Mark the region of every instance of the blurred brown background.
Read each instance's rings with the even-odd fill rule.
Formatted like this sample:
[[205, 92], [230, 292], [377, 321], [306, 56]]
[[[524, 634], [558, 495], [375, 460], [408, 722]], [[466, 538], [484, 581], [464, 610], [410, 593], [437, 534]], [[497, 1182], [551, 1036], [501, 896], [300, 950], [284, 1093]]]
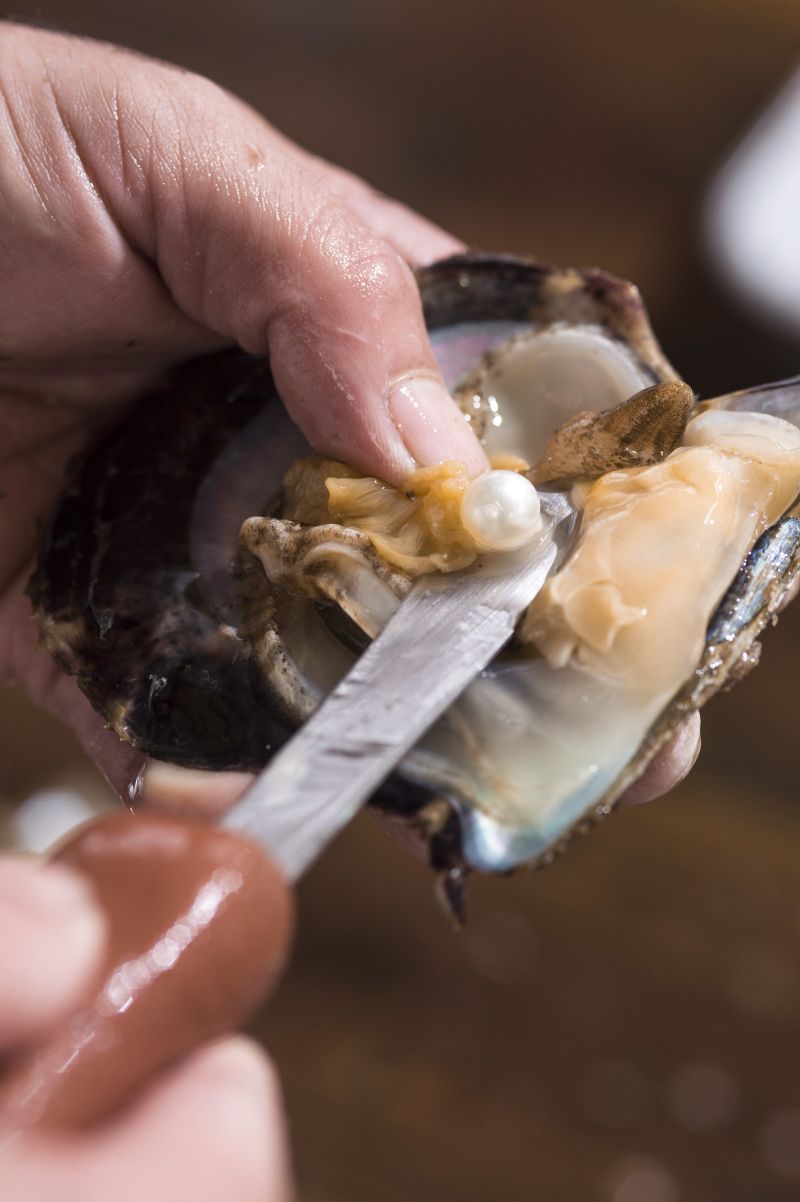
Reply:
[[[800, 812], [797, 791], [800, 750], [793, 701], [800, 670], [799, 604], [767, 639], [763, 665], [738, 691], [715, 701], [706, 719], [704, 753], [694, 774], [668, 801], [616, 815], [548, 872], [473, 882], [469, 928], [455, 935], [435, 906], [431, 879], [364, 819], [348, 832], [302, 886], [300, 941], [287, 981], [258, 1027], [284, 1075], [302, 1202], [789, 1202], [800, 1197]], [[793, 0], [573, 0], [565, 2], [449, 0], [159, 0], [117, 9], [106, 0], [17, 0], [16, 16], [116, 40], [212, 75], [259, 107], [290, 136], [354, 170], [483, 248], [530, 252], [561, 264], [597, 264], [639, 282], [668, 355], [705, 394], [800, 370], [800, 349], [774, 340], [725, 300], [704, 269], [697, 233], [698, 204], [713, 168], [800, 57], [800, 6]], [[90, 791], [100, 788], [69, 738], [11, 694], [0, 697], [0, 723], [9, 747], [0, 770], [0, 796], [12, 803], [42, 785], [69, 780]]]

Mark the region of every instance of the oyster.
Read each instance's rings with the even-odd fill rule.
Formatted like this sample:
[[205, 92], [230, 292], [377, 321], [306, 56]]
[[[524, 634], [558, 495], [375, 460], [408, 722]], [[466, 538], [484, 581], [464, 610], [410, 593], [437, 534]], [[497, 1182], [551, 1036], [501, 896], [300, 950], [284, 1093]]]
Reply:
[[[425, 833], [437, 868], [504, 871], [523, 861], [547, 858], [572, 830], [609, 808], [689, 712], [704, 702], [752, 652], [752, 645], [800, 572], [800, 521], [790, 508], [800, 487], [800, 392], [795, 381], [726, 398], [688, 413], [687, 393], [655, 342], [636, 289], [601, 272], [556, 271], [512, 258], [464, 255], [419, 272], [419, 285], [435, 351], [446, 379], [491, 455], [564, 492], [572, 516], [559, 527], [560, 554], [553, 576], [520, 625], [518, 637], [426, 736], [373, 801]], [[314, 708], [393, 613], [417, 570], [463, 566], [464, 545], [449, 563], [430, 522], [420, 534], [417, 493], [405, 497], [336, 465], [318, 465], [300, 488], [297, 465], [281, 490], [284, 473], [309, 452], [281, 409], [265, 363], [231, 351], [185, 367], [111, 432], [78, 464], [42, 550], [31, 591], [45, 645], [119, 734], [158, 758], [205, 768], [258, 768]], [[436, 472], [424, 478], [428, 493], [438, 487]]]

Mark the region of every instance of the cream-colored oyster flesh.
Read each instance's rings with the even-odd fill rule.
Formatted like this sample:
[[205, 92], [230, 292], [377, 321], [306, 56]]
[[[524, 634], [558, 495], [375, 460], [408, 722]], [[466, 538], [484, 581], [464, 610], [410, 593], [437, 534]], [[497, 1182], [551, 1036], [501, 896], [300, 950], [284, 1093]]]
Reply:
[[632, 689], [656, 691], [686, 677], [698, 660], [710, 611], [756, 539], [786, 511], [798, 490], [800, 475], [800, 430], [774, 417], [716, 412], [697, 418], [687, 426], [684, 445], [659, 465], [608, 473], [587, 488], [581, 487], [582, 533], [569, 562], [546, 584], [521, 621], [520, 636], [525, 643], [532, 643], [556, 668], [574, 658], [593, 671], [626, 680]]
[[[508, 863], [540, 854], [607, 792], [639, 748], [656, 718], [698, 665], [709, 618], [756, 538], [789, 507], [800, 486], [800, 431], [774, 417], [760, 420], [757, 435], [749, 437], [750, 414], [725, 414], [717, 445], [680, 449], [658, 467], [614, 473], [591, 486], [578, 547], [537, 598], [520, 631], [550, 657], [532, 660], [524, 669], [477, 681], [415, 754], [427, 775], [439, 770], [457, 795], [469, 797], [472, 811], [464, 825], [471, 862], [498, 864], [503, 854], [498, 841], [505, 840]], [[462, 764], [462, 774], [455, 787], [452, 764]], [[690, 440], [700, 435], [689, 426]]]
[[[558, 567], [519, 625], [517, 642], [475, 682], [402, 763], [401, 775], [443, 796], [460, 812], [464, 859], [474, 867], [498, 872], [548, 851], [581, 818], [614, 798], [654, 727], [701, 661], [709, 619], [759, 536], [788, 510], [800, 489], [800, 429], [767, 414], [710, 409], [689, 421], [679, 447], [657, 464], [614, 471], [575, 485], [567, 495], [580, 522]], [[494, 348], [456, 392], [491, 454], [512, 454], [536, 464], [556, 426], [586, 409], [609, 410], [652, 383], [628, 348], [591, 330], [550, 328]], [[355, 529], [253, 518], [248, 545], [260, 560], [276, 592], [288, 591], [294, 599], [289, 630], [274, 624], [264, 645], [289, 653], [290, 688], [302, 689], [310, 709], [354, 658], [339, 645], [333, 671], [315, 666], [307, 644], [334, 638], [312, 603], [321, 599], [334, 602], [371, 638], [391, 615], [408, 585], [408, 575], [391, 565], [378, 566], [381, 537], [371, 539], [368, 505]], [[381, 512], [401, 513], [402, 494], [381, 494]], [[354, 487], [344, 471], [329, 492], [340, 497]], [[372, 494], [359, 486], [359, 503]]]

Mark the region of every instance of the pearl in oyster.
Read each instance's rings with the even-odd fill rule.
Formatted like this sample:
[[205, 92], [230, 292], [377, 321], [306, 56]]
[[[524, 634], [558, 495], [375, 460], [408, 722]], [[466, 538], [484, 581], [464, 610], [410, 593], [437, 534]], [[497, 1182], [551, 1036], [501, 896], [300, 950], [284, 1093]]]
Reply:
[[461, 506], [461, 519], [464, 527], [482, 549], [496, 551], [514, 550], [527, 544], [542, 526], [539, 497], [536, 488], [525, 476], [511, 470], [491, 470], [473, 480], [465, 491]]

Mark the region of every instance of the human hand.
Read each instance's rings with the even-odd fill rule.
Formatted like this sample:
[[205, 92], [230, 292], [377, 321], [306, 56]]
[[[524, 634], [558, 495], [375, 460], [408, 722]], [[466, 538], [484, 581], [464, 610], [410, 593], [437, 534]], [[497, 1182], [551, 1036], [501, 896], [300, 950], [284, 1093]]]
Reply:
[[388, 479], [400, 480], [419, 462], [448, 457], [467, 459], [476, 471], [484, 467], [484, 455], [440, 380], [424, 327], [417, 289], [406, 261], [430, 260], [459, 248], [455, 240], [346, 174], [293, 147], [250, 109], [206, 80], [109, 46], [10, 25], [0, 25], [0, 251], [5, 273], [0, 303], [0, 426], [7, 455], [0, 470], [0, 678], [17, 678], [43, 703], [72, 724], [96, 761], [123, 794], [142, 761], [105, 730], [76, 687], [38, 652], [24, 592], [39, 530], [62, 488], [63, 466], [96, 425], [171, 363], [234, 341], [253, 352], [268, 352], [283, 397], [314, 446]]
[[[232, 343], [270, 354], [273, 372], [290, 411], [316, 448], [395, 482], [420, 462], [459, 457], [480, 471], [486, 460], [439, 381], [408, 264], [429, 261], [461, 248], [452, 238], [345, 173], [294, 147], [248, 108], [207, 81], [116, 48], [0, 23], [0, 253], [5, 278], [0, 300], [0, 497], [0, 679], [14, 679], [74, 728], [95, 761], [124, 796], [143, 766], [141, 757], [106, 730], [74, 683], [37, 650], [25, 589], [39, 529], [58, 499], [65, 464], [93, 430], [172, 363]], [[135, 1107], [97, 1134], [69, 1140], [21, 1134], [1, 1151], [0, 1182], [16, 1202], [109, 1197], [205, 1197], [284, 1197], [286, 1179], [275, 1089], [254, 1050], [234, 1039], [200, 1053], [154, 1085]], [[4, 1046], [12, 1047], [69, 1010], [96, 963], [99, 933], [87, 938], [83, 955], [37, 953], [55, 941], [61, 928], [53, 917], [52, 934], [24, 943], [38, 965], [22, 1005], [5, 1013]], [[245, 778], [175, 773], [151, 779], [150, 799], [212, 814], [239, 795]], [[660, 789], [682, 774], [693, 749], [668, 755]], [[19, 974], [19, 962], [7, 938], [0, 967]]]
[[[261, 1050], [244, 1037], [231, 1037], [199, 1051], [154, 1082], [133, 1106], [96, 1130], [78, 1135], [43, 1131], [17, 1132], [0, 1129], [0, 1197], [16, 1202], [138, 1202], [144, 1198], [174, 1202], [217, 1202], [224, 1197], [239, 1202], [285, 1202], [291, 1195], [286, 1144], [279, 1090], [272, 1068]], [[0, 1051], [5, 1055], [19, 1048], [35, 1046], [76, 1006], [91, 985], [103, 957], [104, 921], [81, 877], [63, 867], [4, 856], [0, 861]]]
[[[95, 760], [123, 795], [142, 767], [142, 759], [104, 728], [74, 684], [37, 651], [24, 592], [38, 528], [56, 503], [65, 463], [96, 425], [171, 363], [231, 342], [271, 356], [272, 372], [291, 412], [315, 447], [389, 480], [400, 481], [417, 462], [459, 457], [480, 471], [485, 457], [442, 385], [429, 344], [409, 263], [426, 261], [460, 248], [451, 237], [339, 170], [294, 147], [246, 106], [204, 79], [105, 45], [4, 24], [0, 54], [0, 243], [5, 285], [0, 300], [0, 416], [7, 452], [0, 483], [0, 678], [15, 678], [74, 728]], [[204, 784], [192, 777], [180, 787], [197, 806], [201, 793], [218, 807], [233, 789], [218, 778]], [[688, 765], [684, 742], [667, 759], [667, 782]]]

